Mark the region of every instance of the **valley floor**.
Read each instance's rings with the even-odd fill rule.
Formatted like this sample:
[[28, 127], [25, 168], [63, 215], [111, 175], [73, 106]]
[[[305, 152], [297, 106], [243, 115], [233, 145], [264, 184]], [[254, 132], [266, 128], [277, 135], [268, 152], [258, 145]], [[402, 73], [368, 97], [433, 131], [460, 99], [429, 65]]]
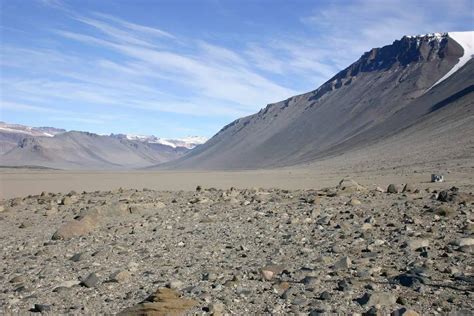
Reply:
[[[152, 310], [158, 314], [245, 315], [318, 315], [325, 312], [410, 315], [447, 313], [457, 311], [469, 314], [473, 311], [473, 202], [472, 187], [451, 183], [427, 184], [422, 173], [418, 182], [404, 186], [390, 186], [391, 193], [384, 192], [386, 188], [363, 187], [350, 179], [324, 190], [226, 189], [198, 188], [192, 191], [164, 191], [125, 189], [84, 193], [72, 192], [65, 194], [45, 193], [28, 197], [3, 200], [0, 204], [0, 287], [0, 313], [24, 314], [30, 311], [57, 314], [112, 314], [123, 311], [125, 315], [141, 315]], [[214, 180], [227, 187], [244, 179], [226, 173]], [[288, 171], [286, 177], [293, 186], [302, 185], [295, 174]], [[89, 180], [114, 179], [117, 175], [99, 174]], [[305, 184], [323, 185], [314, 178], [307, 177]], [[35, 173], [46, 184], [52, 175]], [[55, 178], [64, 181], [72, 174], [58, 173]], [[373, 182], [373, 178], [366, 176], [365, 181]]]
[[315, 164], [274, 170], [221, 171], [74, 171], [43, 169], [36, 169], [0, 168], [0, 198], [22, 197], [31, 194], [39, 194], [43, 191], [47, 192], [66, 193], [72, 190], [79, 191], [113, 190], [118, 188], [139, 189], [147, 188], [156, 190], [185, 191], [194, 190], [198, 185], [208, 188], [212, 187], [221, 189], [236, 188], [256, 188], [305, 189], [318, 189], [336, 185], [341, 178], [350, 176], [366, 186], [372, 187], [394, 183], [418, 183], [422, 185], [429, 183], [431, 173], [439, 173], [444, 175], [447, 184], [458, 185], [474, 185], [474, 162], [470, 159], [445, 161], [438, 163], [430, 163], [389, 167], [371, 161], [355, 163], [332, 159]]

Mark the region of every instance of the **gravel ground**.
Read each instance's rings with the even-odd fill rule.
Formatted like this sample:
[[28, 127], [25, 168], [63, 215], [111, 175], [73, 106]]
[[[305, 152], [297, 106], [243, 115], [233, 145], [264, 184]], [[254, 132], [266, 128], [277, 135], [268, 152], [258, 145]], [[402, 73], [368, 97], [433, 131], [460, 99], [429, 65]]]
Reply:
[[280, 314], [315, 315], [325, 312], [381, 314], [397, 313], [408, 315], [474, 311], [473, 294], [473, 197], [470, 186], [450, 187], [436, 184], [395, 184], [388, 187], [365, 187], [345, 178], [338, 186], [319, 190], [247, 189], [228, 189], [198, 188], [194, 191], [119, 190], [61, 194], [45, 193], [29, 197], [0, 200], [0, 242], [2, 249], [0, 264], [0, 312], [14, 314], [31, 312], [81, 314], [141, 313], [145, 310], [165, 314], [202, 314], [225, 315]]

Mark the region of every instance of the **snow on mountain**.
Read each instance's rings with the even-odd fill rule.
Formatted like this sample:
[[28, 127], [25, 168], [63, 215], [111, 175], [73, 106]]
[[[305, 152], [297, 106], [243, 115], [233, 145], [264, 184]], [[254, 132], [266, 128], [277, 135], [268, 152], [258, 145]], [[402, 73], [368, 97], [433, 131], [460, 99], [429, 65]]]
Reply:
[[[148, 143], [154, 143], [169, 146], [173, 148], [182, 147], [189, 149], [191, 149], [206, 142], [208, 138], [199, 136], [188, 136], [190, 137], [172, 139], [170, 138], [160, 138], [153, 135], [144, 135], [122, 134], [112, 134], [109, 136]], [[26, 136], [41, 137], [53, 137], [56, 135], [61, 134], [66, 132], [67, 130], [50, 127], [31, 127], [18, 124], [11, 124], [3, 122], [0, 122], [0, 133], [18, 134]]]
[[452, 67], [450, 71], [437, 81], [430, 89], [443, 81], [449, 77], [462, 67], [473, 57], [474, 53], [474, 31], [469, 31], [465, 32], [450, 32], [446, 34], [463, 47], [464, 52], [463, 56], [459, 59], [458, 63]]
[[144, 142], [161, 144], [175, 148], [178, 147], [183, 147], [189, 149], [191, 149], [206, 142], [208, 138], [199, 136], [191, 136], [183, 138], [172, 139], [168, 138], [159, 138], [155, 136], [151, 135], [135, 135], [129, 134], [124, 136], [130, 140], [134, 140]]
[[11, 124], [3, 122], [0, 122], [0, 132], [14, 133], [19, 134], [24, 134], [30, 136], [39, 136], [52, 137], [59, 134], [66, 132], [67, 131], [63, 129], [59, 129], [51, 127], [31, 127], [18, 124]]

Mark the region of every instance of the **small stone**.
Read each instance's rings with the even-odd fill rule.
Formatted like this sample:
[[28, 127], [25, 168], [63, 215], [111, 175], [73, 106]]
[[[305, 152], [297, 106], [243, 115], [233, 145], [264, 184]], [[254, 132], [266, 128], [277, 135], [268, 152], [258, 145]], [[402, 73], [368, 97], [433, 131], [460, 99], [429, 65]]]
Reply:
[[173, 289], [180, 289], [184, 287], [184, 283], [181, 281], [177, 280], [174, 280], [170, 281], [167, 285], [168, 288]]
[[117, 271], [111, 274], [110, 279], [110, 281], [114, 282], [123, 283], [129, 280], [131, 276], [130, 272], [129, 272], [125, 270], [123, 271]]
[[22, 275], [20, 275], [15, 277], [10, 280], [10, 283], [24, 283], [26, 281], [26, 277]]
[[394, 295], [388, 292], [375, 292], [371, 294], [367, 293], [366, 293], [360, 298], [357, 300], [361, 305], [376, 306], [388, 306], [393, 305], [396, 303], [397, 297]]
[[351, 267], [352, 262], [351, 262], [350, 258], [346, 256], [342, 258], [333, 265], [333, 270], [345, 270]]
[[60, 205], [71, 205], [72, 203], [72, 199], [68, 196], [65, 197], [61, 200]]
[[349, 291], [351, 290], [351, 286], [349, 282], [346, 280], [342, 280], [338, 282], [337, 286], [337, 290], [340, 291], [344, 292]]
[[210, 305], [209, 310], [211, 314], [211, 315], [216, 316], [221, 316], [225, 314], [225, 305], [222, 303], [215, 303]]
[[74, 262], [78, 262], [82, 259], [83, 255], [83, 253], [78, 253], [74, 254], [71, 258], [70, 256], [70, 260]]
[[350, 200], [348, 204], [354, 206], [360, 205], [362, 204], [360, 200], [354, 198]]
[[403, 307], [391, 313], [391, 316], [420, 316], [420, 314], [415, 311], [407, 309], [408, 308]]
[[55, 207], [51, 207], [51, 208], [46, 210], [44, 214], [44, 216], [53, 216], [57, 214], [58, 213], [58, 209]]
[[202, 280], [205, 281], [213, 282], [217, 280], [217, 278], [218, 278], [216, 273], [212, 272], [207, 272], [202, 275]]
[[276, 265], [267, 265], [261, 269], [261, 273], [264, 279], [268, 281], [272, 280], [273, 278], [284, 270], [282, 266]]
[[405, 193], [413, 193], [417, 190], [416, 189], [413, 185], [407, 183], [403, 188], [402, 192]]
[[319, 299], [322, 300], [329, 300], [331, 299], [331, 295], [330, 292], [326, 291], [322, 292], [319, 296]]
[[82, 284], [80, 283], [82, 282], [75, 280], [72, 280], [68, 281], [64, 281], [58, 284], [57, 288], [69, 288], [74, 286]]
[[50, 305], [40, 304], [35, 304], [34, 307], [34, 311], [37, 312], [42, 313], [47, 312], [51, 312], [52, 310], [51, 306]]
[[413, 240], [409, 240], [406, 244], [411, 250], [416, 250], [429, 247], [429, 240], [427, 239], [411, 239]]
[[459, 247], [469, 246], [473, 246], [474, 244], [474, 238], [462, 238], [453, 242], [453, 244]]
[[401, 186], [399, 185], [394, 184], [390, 184], [387, 189], [387, 193], [391, 193], [395, 194], [396, 193], [400, 193], [402, 190]]
[[448, 217], [453, 217], [456, 213], [456, 209], [453, 207], [446, 205], [442, 205], [432, 209], [432, 212], [437, 215], [439, 216]]
[[86, 286], [84, 287], [90, 288], [95, 287], [99, 282], [99, 280], [95, 273], [90, 273], [81, 283], [81, 285]]

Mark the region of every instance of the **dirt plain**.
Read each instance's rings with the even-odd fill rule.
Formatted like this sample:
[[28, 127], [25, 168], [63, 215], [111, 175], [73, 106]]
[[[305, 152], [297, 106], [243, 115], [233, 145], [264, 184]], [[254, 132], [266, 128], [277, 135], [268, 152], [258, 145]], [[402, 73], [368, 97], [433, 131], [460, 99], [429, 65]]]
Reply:
[[[297, 168], [247, 171], [129, 171], [119, 172], [1, 169], [1, 185], [0, 242], [2, 246], [0, 307], [3, 313], [89, 314], [120, 313], [136, 315], [145, 312], [167, 314], [237, 315], [274, 314], [318, 315], [324, 313], [385, 314], [396, 313], [403, 315], [457, 313], [469, 314], [473, 311], [472, 254], [474, 176], [471, 161], [458, 159], [429, 164], [405, 165], [390, 168], [365, 162], [351, 165], [329, 161]], [[439, 172], [445, 176], [446, 182], [430, 183], [431, 172]]]

